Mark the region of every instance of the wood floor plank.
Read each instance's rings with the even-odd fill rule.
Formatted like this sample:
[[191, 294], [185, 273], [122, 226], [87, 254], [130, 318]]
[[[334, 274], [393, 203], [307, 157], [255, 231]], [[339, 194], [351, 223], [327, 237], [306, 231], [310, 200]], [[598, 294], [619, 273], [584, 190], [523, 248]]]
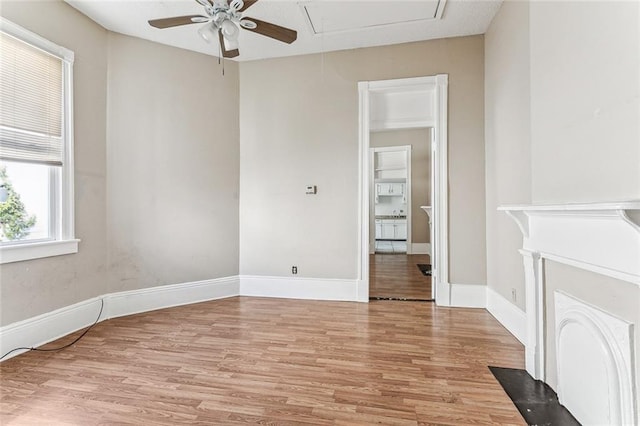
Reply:
[[431, 293], [431, 276], [424, 276], [417, 266], [419, 264], [430, 264], [430, 257], [426, 255], [388, 254], [370, 254], [369, 259], [369, 293], [371, 298], [389, 298], [431, 300], [433, 297]]
[[[82, 340], [62, 352], [28, 352], [0, 364], [0, 424], [148, 424], [153, 425], [196, 424], [276, 424], [345, 425], [372, 424], [401, 425], [524, 424], [520, 415], [486, 366], [491, 365], [521, 369], [524, 363], [523, 346], [484, 310], [435, 307], [432, 303], [394, 302], [350, 303], [237, 297], [117, 318], [97, 324]], [[46, 346], [51, 348], [72, 340], [76, 333]]]

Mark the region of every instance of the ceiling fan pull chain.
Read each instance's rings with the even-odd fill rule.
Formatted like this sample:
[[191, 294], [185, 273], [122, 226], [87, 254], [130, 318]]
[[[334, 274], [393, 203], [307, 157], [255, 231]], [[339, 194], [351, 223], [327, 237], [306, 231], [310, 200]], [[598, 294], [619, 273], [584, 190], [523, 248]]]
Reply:
[[223, 45], [219, 44], [219, 50], [218, 63], [219, 65], [222, 64], [222, 76], [226, 75], [225, 74], [225, 70], [224, 59], [222, 52], [222, 46]]

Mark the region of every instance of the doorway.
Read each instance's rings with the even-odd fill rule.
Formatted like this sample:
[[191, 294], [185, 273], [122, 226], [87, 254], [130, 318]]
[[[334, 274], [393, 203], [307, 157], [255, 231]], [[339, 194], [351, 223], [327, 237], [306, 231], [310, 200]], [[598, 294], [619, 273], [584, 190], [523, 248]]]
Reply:
[[431, 205], [431, 128], [409, 128], [380, 131], [371, 131], [370, 136], [370, 204], [369, 215], [370, 219], [369, 296], [371, 300], [397, 300], [428, 301], [433, 300], [431, 277], [431, 263], [429, 254], [430, 242], [429, 220], [427, 214], [419, 207]]
[[[428, 260], [431, 265], [431, 294], [439, 305], [448, 306], [450, 302], [450, 287], [448, 281], [448, 260], [447, 233], [448, 221], [447, 190], [447, 93], [448, 79], [446, 74], [437, 76], [359, 83], [360, 104], [360, 168], [360, 213], [361, 223], [359, 235], [359, 266], [357, 299], [364, 302], [369, 301], [370, 291], [370, 266], [377, 267], [371, 258], [371, 221], [373, 220], [370, 209], [372, 179], [371, 174], [370, 153], [372, 133], [403, 129], [430, 128], [431, 177], [431, 204], [423, 209], [424, 218], [430, 221], [430, 255]], [[414, 245], [408, 246], [406, 250], [411, 251]]]

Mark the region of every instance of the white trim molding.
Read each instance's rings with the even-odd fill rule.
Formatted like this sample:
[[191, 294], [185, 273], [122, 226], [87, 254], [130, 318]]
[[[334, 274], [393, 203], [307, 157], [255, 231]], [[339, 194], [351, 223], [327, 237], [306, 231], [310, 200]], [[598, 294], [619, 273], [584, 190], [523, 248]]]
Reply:
[[437, 207], [433, 211], [434, 231], [431, 238], [432, 248], [434, 252], [432, 264], [432, 280], [436, 303], [443, 306], [452, 306], [451, 291], [448, 274], [448, 149], [447, 145], [448, 75], [441, 74], [433, 76], [379, 81], [366, 81], [358, 83], [359, 97], [359, 181], [358, 280], [368, 290], [358, 291], [358, 301], [368, 301], [369, 270], [370, 206], [370, 165], [369, 152], [371, 131], [404, 128], [432, 128], [433, 187], [431, 204]]
[[525, 312], [509, 301], [490, 287], [487, 287], [487, 304], [486, 309], [515, 337], [523, 344], [525, 344], [527, 332], [526, 327], [526, 316]]
[[240, 285], [238, 276], [221, 278], [141, 289], [121, 292], [105, 295], [106, 318], [114, 318], [144, 312], [218, 299], [231, 297], [240, 295]]
[[61, 240], [37, 242], [33, 242], [21, 244], [15, 244], [4, 246], [0, 248], [0, 264], [10, 263], [41, 258], [71, 254], [78, 252], [79, 239], [73, 239], [69, 240]]
[[437, 305], [450, 306], [449, 264], [448, 231], [449, 227], [448, 222], [449, 213], [448, 202], [448, 86], [448, 75], [436, 75], [436, 125], [433, 130], [433, 147], [432, 151], [433, 161], [433, 192], [431, 196], [431, 206], [434, 206], [432, 214], [432, 229], [434, 233], [430, 236], [433, 249], [433, 255], [432, 266], [435, 279], [435, 296]]
[[523, 249], [519, 251], [523, 257], [523, 261], [525, 280], [525, 285], [526, 313], [527, 317], [526, 326], [525, 357], [525, 364], [530, 375], [537, 380], [545, 380], [545, 330], [543, 272], [544, 268], [543, 260], [539, 253]]
[[240, 278], [240, 295], [245, 296], [303, 299], [344, 301], [361, 301], [358, 294], [359, 284], [357, 280], [343, 279], [331, 279], [296, 277], [258, 276], [242, 275]]
[[497, 209], [505, 212], [516, 221], [524, 236], [523, 249], [539, 253], [542, 257], [630, 282], [640, 285], [640, 209], [640, 201], [615, 203], [551, 205], [533, 206], [504, 206]]
[[[624, 281], [640, 286], [640, 207], [640, 201], [624, 201], [626, 202], [580, 204], [503, 206], [498, 208], [513, 218], [523, 235], [523, 248], [519, 251], [523, 256], [526, 293], [526, 370], [536, 379], [545, 380], [545, 360], [547, 356], [545, 344], [546, 317], [545, 310], [545, 260], [550, 260]], [[635, 402], [635, 389], [632, 396]]]
[[[106, 319], [104, 307], [102, 315], [98, 318], [102, 297], [96, 297], [21, 321], [0, 328], [0, 356], [16, 348], [23, 347], [30, 348], [40, 346], [65, 336], [92, 324], [97, 320], [102, 321]], [[4, 361], [27, 351], [27, 350], [13, 352], [1, 361]]]

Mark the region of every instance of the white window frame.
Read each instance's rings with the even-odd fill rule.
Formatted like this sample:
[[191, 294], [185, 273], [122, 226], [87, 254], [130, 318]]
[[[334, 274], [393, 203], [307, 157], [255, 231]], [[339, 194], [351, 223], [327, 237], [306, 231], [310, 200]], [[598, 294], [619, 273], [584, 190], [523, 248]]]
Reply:
[[49, 194], [56, 200], [52, 204], [55, 210], [51, 215], [53, 230], [52, 234], [54, 239], [45, 241], [18, 241], [14, 243], [5, 243], [0, 246], [0, 264], [22, 261], [68, 254], [77, 253], [79, 240], [75, 238], [74, 219], [74, 166], [73, 121], [73, 74], [74, 52], [58, 45], [20, 26], [0, 17], [0, 30], [22, 41], [51, 54], [61, 59], [63, 64], [63, 99], [64, 105], [63, 140], [63, 166], [51, 174], [58, 174], [56, 189]]

